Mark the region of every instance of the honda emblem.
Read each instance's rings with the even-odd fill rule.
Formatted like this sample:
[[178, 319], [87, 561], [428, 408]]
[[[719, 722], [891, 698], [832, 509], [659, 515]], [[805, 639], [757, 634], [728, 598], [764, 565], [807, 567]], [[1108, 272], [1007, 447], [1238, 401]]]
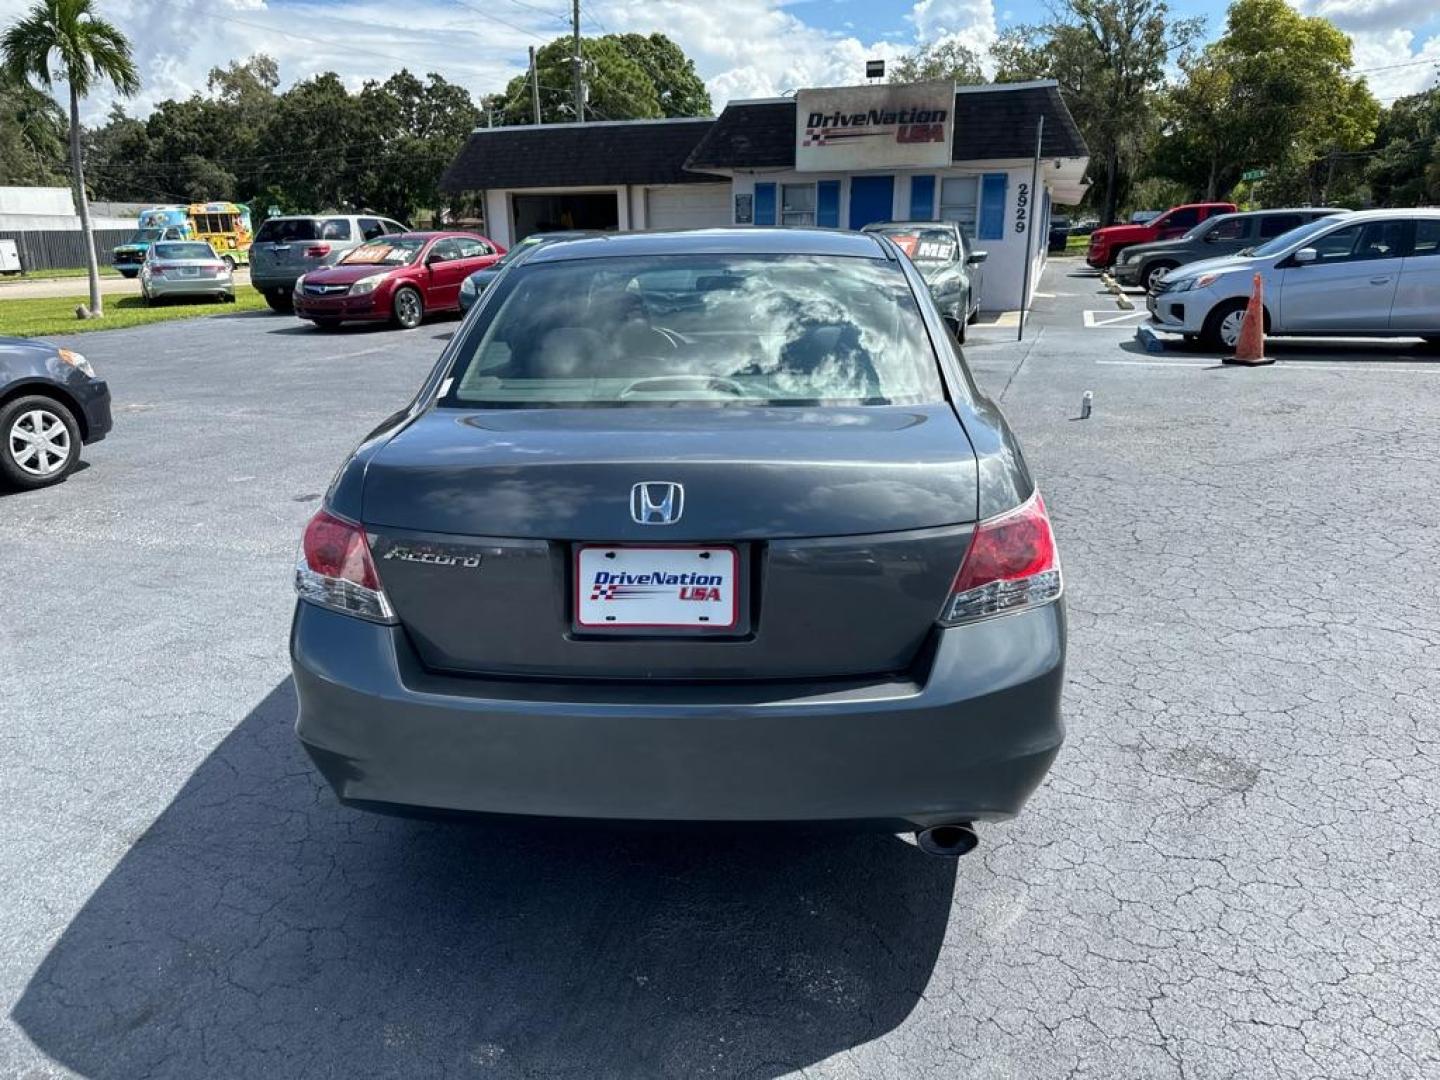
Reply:
[[676, 523], [680, 518], [683, 510], [684, 492], [681, 484], [672, 482], [643, 482], [633, 485], [631, 493], [631, 512], [634, 522], [644, 525], [666, 525]]

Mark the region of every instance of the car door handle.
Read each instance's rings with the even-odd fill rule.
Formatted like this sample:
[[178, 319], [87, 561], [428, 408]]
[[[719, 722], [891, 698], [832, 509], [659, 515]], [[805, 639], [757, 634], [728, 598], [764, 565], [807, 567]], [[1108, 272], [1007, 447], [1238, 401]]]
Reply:
[[1372, 285], [1382, 285], [1388, 283], [1391, 279], [1387, 276], [1383, 277], [1377, 277], [1369, 279]]

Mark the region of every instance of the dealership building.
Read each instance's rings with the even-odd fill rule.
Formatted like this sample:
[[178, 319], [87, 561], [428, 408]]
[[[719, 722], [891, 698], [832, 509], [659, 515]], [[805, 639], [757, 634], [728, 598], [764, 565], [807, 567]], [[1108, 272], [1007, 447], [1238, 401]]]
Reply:
[[1077, 203], [1084, 193], [1088, 150], [1053, 80], [956, 88], [951, 82], [888, 84], [802, 90], [793, 97], [729, 103], [718, 117], [481, 128], [474, 132], [440, 182], [445, 192], [483, 193], [485, 231], [507, 247], [536, 231], [566, 228], [634, 230], [737, 225], [790, 225], [856, 229], [883, 220], [954, 220], [988, 253], [981, 306], [992, 311], [1021, 308], [1027, 257], [1035, 270], [1044, 257], [1050, 205]]

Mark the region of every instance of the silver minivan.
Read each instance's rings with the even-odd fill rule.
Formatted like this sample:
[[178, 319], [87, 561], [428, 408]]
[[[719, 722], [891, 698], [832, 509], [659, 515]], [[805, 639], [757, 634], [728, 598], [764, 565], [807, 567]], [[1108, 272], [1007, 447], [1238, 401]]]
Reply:
[[333, 264], [350, 249], [382, 235], [408, 232], [410, 227], [392, 219], [370, 214], [351, 215], [325, 214], [321, 215], [295, 215], [269, 218], [260, 225], [250, 249], [250, 277], [252, 285], [264, 295], [269, 306], [278, 313], [292, 310], [291, 296], [295, 280], [306, 272]]
[[1391, 336], [1419, 337], [1440, 345], [1440, 209], [1386, 209], [1360, 212], [1311, 222], [1239, 255], [1196, 262], [1165, 274], [1147, 299], [1153, 327], [1198, 338], [1216, 350], [1234, 349], [1255, 275], [1263, 279], [1265, 331], [1269, 335], [1378, 337]]

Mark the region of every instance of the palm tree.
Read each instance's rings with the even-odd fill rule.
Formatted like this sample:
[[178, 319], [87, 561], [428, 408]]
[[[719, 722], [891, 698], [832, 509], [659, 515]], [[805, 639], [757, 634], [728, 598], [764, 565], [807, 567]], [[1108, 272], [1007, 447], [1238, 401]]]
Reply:
[[93, 0], [38, 0], [28, 15], [11, 25], [0, 42], [0, 62], [14, 77], [33, 80], [48, 92], [57, 77], [69, 84], [69, 143], [76, 205], [84, 232], [90, 292], [89, 311], [93, 317], [103, 314], [97, 261], [82, 164], [79, 103], [100, 79], [109, 80], [125, 97], [135, 94], [140, 84], [127, 39], [115, 26], [95, 16]]

